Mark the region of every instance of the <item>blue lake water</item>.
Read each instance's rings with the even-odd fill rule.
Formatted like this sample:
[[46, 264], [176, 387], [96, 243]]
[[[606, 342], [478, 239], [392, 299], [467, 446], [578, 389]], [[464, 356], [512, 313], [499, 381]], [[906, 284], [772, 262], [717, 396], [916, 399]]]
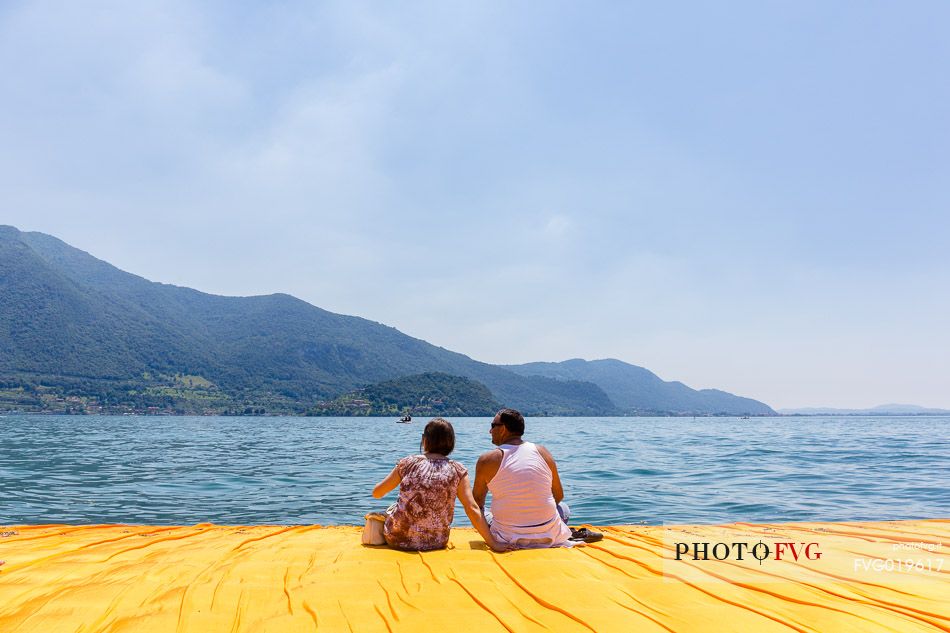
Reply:
[[[282, 418], [50, 416], [0, 415], [0, 525], [53, 523], [240, 524], [361, 524], [363, 514], [395, 499], [394, 492], [381, 504], [369, 492], [400, 457], [417, 452], [424, 420], [401, 426], [392, 418]], [[804, 418], [529, 418], [525, 438], [547, 445], [557, 460], [574, 523], [633, 524], [913, 519], [950, 517], [950, 417], [812, 417]], [[453, 456], [473, 472], [477, 455], [491, 447], [487, 418], [453, 418], [458, 444]], [[456, 525], [468, 525], [465, 515], [457, 508]]]

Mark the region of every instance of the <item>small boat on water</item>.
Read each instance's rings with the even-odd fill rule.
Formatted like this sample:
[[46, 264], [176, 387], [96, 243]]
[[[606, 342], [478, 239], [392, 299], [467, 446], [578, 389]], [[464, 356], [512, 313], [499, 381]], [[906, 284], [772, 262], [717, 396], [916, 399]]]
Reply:
[[411, 423], [412, 419], [411, 415], [407, 414], [401, 418], [396, 422], [398, 423]]

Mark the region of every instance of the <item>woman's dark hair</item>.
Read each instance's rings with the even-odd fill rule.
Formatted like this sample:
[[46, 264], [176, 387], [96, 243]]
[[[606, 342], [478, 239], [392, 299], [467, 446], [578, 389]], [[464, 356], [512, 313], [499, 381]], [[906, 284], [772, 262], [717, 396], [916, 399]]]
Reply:
[[441, 417], [437, 417], [428, 422], [424, 430], [420, 444], [420, 451], [424, 452], [426, 451], [447, 456], [454, 450], [455, 442], [455, 434], [454, 429], [451, 423]]
[[523, 435], [525, 428], [525, 421], [523, 416], [519, 411], [508, 408], [504, 408], [497, 413], [499, 420], [511, 434], [519, 436]]

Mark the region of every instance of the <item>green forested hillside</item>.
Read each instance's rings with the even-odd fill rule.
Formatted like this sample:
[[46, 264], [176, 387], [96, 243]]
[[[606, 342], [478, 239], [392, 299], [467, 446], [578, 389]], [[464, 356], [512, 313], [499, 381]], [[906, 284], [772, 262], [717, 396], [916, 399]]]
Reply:
[[[255, 410], [301, 412], [356, 388], [412, 374], [439, 372], [471, 378], [487, 386], [498, 401], [534, 414], [604, 414], [615, 409], [601, 389], [591, 383], [522, 376], [405, 335], [394, 329], [365, 319], [331, 313], [288, 295], [224, 297], [149, 281], [120, 270], [50, 236], [0, 226], [0, 407], [11, 408], [142, 410], [148, 408], [189, 413]], [[175, 376], [199, 376], [203, 382], [199, 387], [182, 385]]]
[[487, 387], [494, 402], [515, 407], [531, 415], [683, 414], [774, 414], [765, 404], [716, 390], [694, 390], [678, 382], [665, 382], [647, 370], [617, 361], [571, 361], [502, 367], [483, 363], [405, 335], [393, 328], [361, 318], [330, 313], [286, 294], [246, 297], [225, 297], [150, 281], [118, 269], [51, 236], [0, 225], [0, 410], [14, 409], [79, 412], [296, 413], [331, 411], [324, 404], [354, 391], [387, 382], [387, 389], [403, 388], [388, 381], [420, 374], [438, 373], [469, 379]]
[[383, 382], [345, 394], [329, 402], [318, 405], [315, 412], [319, 414], [340, 415], [402, 415], [406, 413], [419, 417], [446, 416], [491, 416], [501, 408], [488, 388], [473, 380], [441, 373], [424, 373]]

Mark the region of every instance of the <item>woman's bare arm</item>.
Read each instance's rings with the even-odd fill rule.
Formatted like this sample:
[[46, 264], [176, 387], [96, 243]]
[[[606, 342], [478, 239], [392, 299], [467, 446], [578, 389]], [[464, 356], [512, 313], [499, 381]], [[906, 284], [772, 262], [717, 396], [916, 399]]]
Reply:
[[492, 550], [499, 552], [506, 551], [506, 547], [496, 541], [491, 534], [488, 523], [473, 496], [468, 476], [469, 475], [465, 475], [460, 482], [457, 489], [457, 495], [468, 517], [472, 524]]
[[393, 468], [390, 474], [375, 486], [372, 493], [374, 497], [378, 499], [383, 497], [395, 488], [401, 483], [401, 477], [398, 471], [398, 466]]

